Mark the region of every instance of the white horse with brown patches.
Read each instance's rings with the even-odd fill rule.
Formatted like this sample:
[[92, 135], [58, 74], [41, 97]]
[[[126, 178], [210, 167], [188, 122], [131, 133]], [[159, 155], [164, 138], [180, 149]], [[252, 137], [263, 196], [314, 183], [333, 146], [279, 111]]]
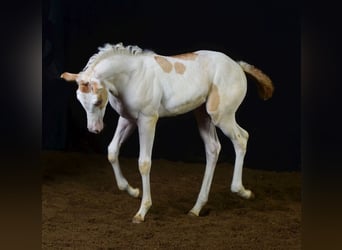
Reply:
[[246, 94], [247, 82], [244, 71], [257, 78], [259, 94], [265, 100], [271, 97], [274, 89], [271, 80], [263, 73], [255, 67], [244, 62], [236, 62], [222, 53], [203, 50], [176, 56], [162, 56], [149, 51], [143, 51], [136, 46], [129, 46], [125, 47], [121, 44], [109, 45], [99, 48], [99, 52], [91, 57], [83, 71], [77, 74], [64, 73], [60, 76], [67, 81], [74, 81], [78, 83], [77, 97], [86, 111], [89, 132], [99, 133], [103, 128], [103, 118], [108, 101], [120, 116], [114, 137], [108, 148], [108, 158], [113, 168], [119, 190], [125, 190], [133, 197], [139, 197], [139, 189], [131, 187], [121, 172], [118, 159], [119, 151], [121, 145], [137, 126], [139, 133], [140, 150], [138, 163], [142, 179], [142, 199], [140, 208], [133, 218], [134, 224], [144, 221], [145, 216], [152, 204], [150, 182], [151, 157], [156, 125], [159, 117], [174, 116], [194, 110], [199, 128], [200, 135], [204, 141], [207, 161], [203, 182], [196, 202], [189, 214], [198, 216], [202, 208], [207, 202], [215, 168], [221, 146], [217, 136], [215, 126], [219, 127], [228, 138], [232, 141], [236, 155], [231, 191], [248, 200], [253, 197], [253, 193], [244, 187], [242, 181], [242, 169], [249, 134], [236, 123], [235, 114]]

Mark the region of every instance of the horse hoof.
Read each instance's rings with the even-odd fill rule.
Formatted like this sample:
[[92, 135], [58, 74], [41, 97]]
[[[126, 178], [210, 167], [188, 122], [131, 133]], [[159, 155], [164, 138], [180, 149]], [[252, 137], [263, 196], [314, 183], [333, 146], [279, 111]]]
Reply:
[[139, 188], [132, 188], [133, 189], [129, 190], [129, 193], [132, 197], [137, 198], [139, 197], [140, 193], [140, 192]]
[[252, 192], [251, 191], [250, 197], [247, 199], [254, 200], [255, 198], [255, 194]]
[[249, 190], [245, 189], [241, 189], [237, 191], [233, 190], [232, 191], [232, 192], [237, 194], [239, 197], [250, 200], [255, 198], [255, 196], [253, 192]]
[[191, 209], [188, 213], [189, 216], [194, 217], [198, 217], [199, 215], [194, 212], [193, 212]]
[[143, 219], [141, 215], [135, 215], [132, 220], [132, 223], [136, 224], [140, 224], [140, 223], [144, 222], [144, 217]]
[[252, 191], [248, 190], [244, 190], [244, 192], [242, 193], [238, 193], [240, 197], [241, 197], [248, 200], [253, 200], [255, 197], [254, 193]]

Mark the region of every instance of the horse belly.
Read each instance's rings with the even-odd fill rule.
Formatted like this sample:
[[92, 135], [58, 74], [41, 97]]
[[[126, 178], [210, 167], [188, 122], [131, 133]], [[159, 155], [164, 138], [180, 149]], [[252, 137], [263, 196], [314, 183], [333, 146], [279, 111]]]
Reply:
[[171, 82], [165, 83], [170, 86], [163, 88], [163, 97], [161, 101], [161, 105], [159, 111], [159, 116], [173, 116], [186, 113], [198, 107], [206, 101], [208, 95], [209, 85], [204, 82], [194, 83], [190, 81], [179, 81], [177, 82]]

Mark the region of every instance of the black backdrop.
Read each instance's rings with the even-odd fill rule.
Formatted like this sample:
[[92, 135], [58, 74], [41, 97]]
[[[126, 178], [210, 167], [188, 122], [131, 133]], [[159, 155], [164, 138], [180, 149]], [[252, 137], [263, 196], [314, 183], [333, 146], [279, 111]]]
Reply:
[[[126, 45], [137, 45], [144, 49], [150, 49], [159, 54], [168, 55], [203, 49], [222, 51], [235, 60], [244, 60], [259, 67], [273, 79], [275, 90], [273, 98], [265, 102], [258, 98], [254, 80], [249, 78], [248, 93], [237, 114], [237, 122], [250, 133], [250, 137], [245, 162], [246, 167], [275, 170], [300, 170], [300, 22], [298, 9], [290, 4], [270, 3], [262, 1], [241, 1], [227, 4], [223, 1], [207, 1], [201, 2], [181, 1], [149, 1], [127, 0], [116, 1], [104, 0], [62, 1], [52, 0], [43, 2], [43, 127], [42, 147], [46, 150], [63, 150], [102, 153], [106, 153], [107, 146], [112, 139], [118, 118], [117, 114], [108, 106], [104, 120], [106, 127], [101, 134], [95, 135], [88, 132], [86, 126], [86, 116], [75, 95], [76, 85], [59, 80], [59, 76], [63, 71], [79, 72], [85, 65], [90, 56], [96, 52], [98, 47], [108, 42], [115, 43], [122, 42]], [[203, 161], [205, 154], [193, 115], [190, 113], [176, 117], [160, 119], [157, 129], [153, 157], [187, 161]], [[137, 132], [129, 138], [120, 153], [127, 157], [137, 157], [139, 148]], [[222, 146], [220, 160], [234, 162], [234, 153], [230, 142], [219, 130], [219, 135]]]

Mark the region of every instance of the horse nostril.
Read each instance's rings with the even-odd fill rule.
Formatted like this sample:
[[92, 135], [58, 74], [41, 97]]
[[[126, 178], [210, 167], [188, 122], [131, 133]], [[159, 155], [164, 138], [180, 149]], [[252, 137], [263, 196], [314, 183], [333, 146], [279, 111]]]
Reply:
[[94, 133], [98, 134], [100, 131], [98, 130], [94, 130]]

